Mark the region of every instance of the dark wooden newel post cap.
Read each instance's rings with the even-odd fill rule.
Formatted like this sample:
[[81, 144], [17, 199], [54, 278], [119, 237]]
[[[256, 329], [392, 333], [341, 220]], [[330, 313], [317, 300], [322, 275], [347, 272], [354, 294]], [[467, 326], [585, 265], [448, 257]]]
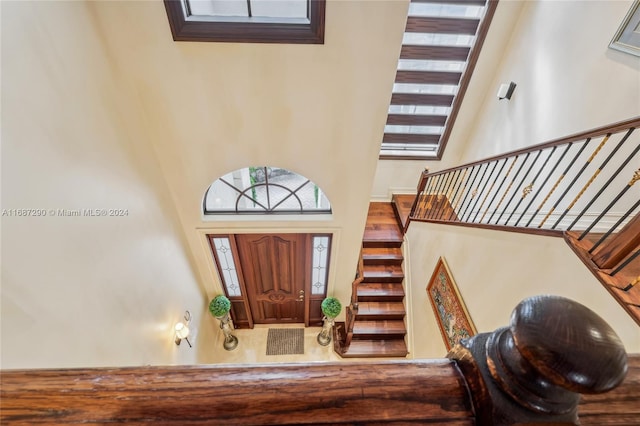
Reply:
[[627, 371], [627, 357], [624, 346], [612, 328], [594, 312], [579, 303], [559, 296], [544, 295], [524, 299], [512, 312], [510, 326], [497, 329], [491, 333], [482, 333], [462, 342], [451, 350], [448, 357], [457, 361], [464, 374], [471, 392], [477, 419], [482, 424], [493, 425], [553, 423], [558, 424], [578, 424], [577, 409], [581, 393], [600, 393], [609, 391], [622, 383]]
[[601, 393], [613, 389], [623, 381], [627, 370], [627, 357], [624, 346], [615, 332], [605, 321], [590, 309], [574, 301], [559, 296], [536, 296], [523, 300], [512, 312], [510, 329], [517, 348], [521, 355], [543, 375], [555, 384], [572, 391], [582, 393]]

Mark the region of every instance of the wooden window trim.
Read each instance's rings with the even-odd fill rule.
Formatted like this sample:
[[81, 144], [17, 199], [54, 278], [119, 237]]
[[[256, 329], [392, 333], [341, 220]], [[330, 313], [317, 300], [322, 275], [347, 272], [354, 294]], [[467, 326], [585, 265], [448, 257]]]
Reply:
[[189, 21], [185, 18], [182, 7], [181, 0], [164, 0], [166, 10], [174, 41], [223, 42], [264, 43], [313, 44], [324, 44], [325, 10], [326, 0], [310, 0], [310, 24], [264, 23], [220, 22]]

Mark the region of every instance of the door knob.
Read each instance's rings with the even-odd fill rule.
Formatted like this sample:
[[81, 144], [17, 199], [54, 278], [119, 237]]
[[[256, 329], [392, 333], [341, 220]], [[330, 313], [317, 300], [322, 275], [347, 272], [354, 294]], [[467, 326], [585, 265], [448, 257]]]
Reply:
[[300, 290], [299, 293], [299, 295], [297, 301], [300, 302], [304, 301], [304, 294], [305, 294], [304, 290]]

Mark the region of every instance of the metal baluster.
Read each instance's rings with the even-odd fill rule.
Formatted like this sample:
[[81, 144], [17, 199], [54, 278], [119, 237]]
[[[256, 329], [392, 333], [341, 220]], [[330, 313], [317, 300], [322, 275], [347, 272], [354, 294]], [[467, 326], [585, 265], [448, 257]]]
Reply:
[[[569, 226], [568, 225], [567, 230], [571, 230], [582, 216], [584, 215], [591, 206], [607, 188], [609, 185], [619, 174], [639, 151], [640, 149], [640, 142], [634, 150], [623, 162], [596, 194]], [[625, 138], [629, 136], [634, 129], [630, 129]], [[585, 233], [578, 239], [580, 240], [584, 237]]]
[[[471, 199], [472, 201], [477, 192], [474, 188], [475, 181], [480, 173], [481, 169], [484, 164], [481, 164], [478, 168], [476, 173], [472, 181], [468, 191], [465, 197], [465, 201], [466, 201], [466, 197], [470, 194], [471, 194]], [[464, 210], [460, 216], [460, 221], [463, 221], [463, 218], [471, 203], [471, 201], [466, 205]], [[464, 202], [462, 203], [465, 204]]]
[[[556, 182], [550, 191], [546, 196], [542, 203], [541, 203], [534, 216], [537, 214], [548, 200], [552, 194], [566, 175], [566, 174], [571, 168], [582, 152], [590, 142], [591, 138], [589, 138], [582, 146], [578, 152], [574, 157], [570, 163], [565, 169], [563, 173], [559, 176]], [[544, 219], [542, 223], [544, 223], [553, 210], [552, 208], [551, 211]], [[533, 216], [529, 221], [526, 226], [528, 227], [531, 222], [533, 218]], [[539, 228], [543, 225], [541, 224], [537, 227]]]
[[[498, 164], [498, 161], [493, 162], [493, 167], [485, 183], [480, 192], [480, 194], [485, 194], [481, 203], [480, 204], [472, 221], [476, 222], [477, 217], [483, 206], [495, 182], [495, 179], [492, 179], [495, 170]], [[492, 182], [491, 186], [489, 191], [485, 192], [485, 190], [489, 182]], [[476, 205], [479, 198], [480, 200], [480, 196], [476, 201]], [[472, 212], [475, 208], [475, 204], [472, 210]]]
[[[512, 212], [509, 216], [505, 223], [507, 225], [517, 210], [521, 203], [532, 189], [534, 183], [532, 183], [524, 188], [523, 189], [523, 193], [521, 197]], [[523, 187], [522, 186], [526, 180], [526, 179], [536, 163], [542, 152], [542, 150], [539, 150], [536, 156], [532, 162], [531, 166], [523, 178], [519, 187]]]
[[461, 175], [462, 175], [462, 169], [459, 169], [455, 171], [455, 181], [453, 181], [453, 184], [451, 188], [451, 192], [455, 191], [455, 192], [451, 198], [450, 205], [451, 208], [448, 216], [447, 219], [442, 218], [444, 219], [442, 220], [449, 220], [452, 214], [454, 206], [454, 202], [461, 185], [458, 185], [459, 180]]
[[638, 250], [635, 252], [621, 264], [614, 270], [608, 275], [614, 276], [615, 275], [623, 269], [631, 262], [635, 259], [640, 255], [640, 250]]
[[[498, 210], [505, 197], [511, 186], [512, 185], [509, 185], [506, 190], [503, 194], [494, 211], [486, 223], [490, 223], [493, 217]], [[520, 156], [515, 156], [501, 184], [501, 188], [504, 183], [505, 183], [507, 178], [511, 172], [513, 168], [519, 157]]]
[[[640, 205], [640, 198], [603, 236], [599, 239], [589, 251], [591, 253], [610, 235], [614, 232], [621, 223], [630, 216], [633, 211]], [[626, 191], [630, 186], [627, 186], [616, 198], [616, 199], [609, 204], [603, 213], [601, 213], [598, 217], [593, 223], [589, 229], [590, 230], [593, 226], [596, 223], [604, 216], [615, 203]], [[585, 234], [589, 231], [585, 231]]]
[[[520, 184], [516, 186], [514, 192], [496, 221], [497, 225], [499, 223], [501, 218], [507, 210], [514, 198], [517, 193], [517, 188], [521, 187], [523, 181], [524, 183], [524, 177]], [[528, 152], [513, 178], [511, 183], [508, 188], [510, 188], [516, 180], [522, 170], [528, 159], [531, 153], [532, 152]], [[504, 194], [508, 193], [509, 189]]]
[[573, 207], [581, 197], [584, 193], [597, 177], [622, 145], [626, 140], [631, 133], [631, 131], [629, 131], [615, 148], [607, 157], [603, 162], [596, 170], [574, 199], [558, 219], [552, 228], [553, 230], [557, 226], [564, 217]]
[[[500, 187], [501, 189], [503, 184], [504, 186], [504, 181], [507, 179], [506, 176], [502, 178], [502, 181], [491, 198], [491, 200], [487, 206], [487, 210], [485, 210], [480, 219], [480, 223], [483, 223], [482, 222], [489, 211], [493, 202], [500, 191]], [[508, 159], [506, 158], [505, 158], [500, 167], [500, 170], [498, 170], [498, 175], [499, 177], [502, 172], [502, 171], [507, 164]], [[493, 187], [495, 183], [495, 180], [494, 182], [489, 189], [489, 192], [487, 192], [487, 196], [493, 189]], [[484, 200], [483, 203], [484, 205]]]
[[[640, 282], [640, 276], [638, 276], [629, 284], [624, 288], [623, 287], [623, 291], [628, 291], [639, 282]], [[639, 253], [640, 255], [640, 251], [639, 251], [635, 253], [635, 255], [636, 257]]]
[[[489, 169], [489, 163], [485, 163], [486, 165], [483, 172], [481, 177], [476, 187], [476, 194], [475, 193], [474, 195], [475, 201], [471, 207], [471, 209], [467, 218], [465, 219], [461, 219], [464, 221], [471, 222], [470, 218], [482, 194], [482, 190], [480, 189], [480, 185], [482, 185], [484, 179], [488, 169]], [[475, 197], [477, 194], [477, 198], [475, 198]], [[485, 183], [486, 185], [486, 180]]]
[[430, 176], [428, 180], [428, 188], [426, 185], [423, 194], [422, 205], [421, 218], [425, 220], [428, 214], [428, 209], [431, 197], [431, 194], [433, 191], [437, 182], [437, 176]]
[[422, 218], [422, 214], [425, 201], [426, 195], [425, 195], [428, 190], [428, 188], [431, 184], [432, 180], [430, 176], [426, 176], [426, 181], [424, 187], [421, 192], [418, 196], [419, 197], [413, 219], [418, 219]]
[[[520, 221], [540, 194], [542, 190], [546, 185], [550, 178], [554, 175], [555, 171], [562, 161], [565, 156], [569, 151], [573, 144], [574, 143], [570, 142], [546, 177], [536, 193], [531, 199], [531, 200], [525, 209], [523, 213], [516, 223], [516, 227]], [[534, 213], [524, 227], [528, 227], [533, 219], [538, 213], [541, 207], [541, 205]], [[539, 174], [543, 171], [547, 163], [553, 154], [553, 150], [550, 155], [545, 162], [542, 169], [540, 169]], [[552, 149], [555, 150], [556, 146]]]
[[460, 194], [460, 196], [457, 195], [460, 188], [464, 188], [465, 188], [464, 184], [466, 176], [469, 170], [469, 168], [468, 167], [464, 169], [464, 172], [462, 176], [462, 180], [460, 184], [456, 190], [456, 192], [454, 195], [454, 200], [455, 200], [457, 196], [457, 202], [456, 200], [454, 207], [453, 205], [452, 211], [447, 219], [447, 220], [451, 220], [451, 216], [456, 212], [458, 205], [462, 197], [463, 192], [464, 194], [464, 189], [463, 190]]
[[441, 216], [442, 212], [446, 209], [444, 207], [445, 203], [448, 203], [448, 198], [447, 194], [451, 185], [453, 181], [453, 174], [451, 173], [447, 173], [447, 182], [446, 187], [444, 191], [443, 197], [443, 201], [438, 208], [438, 210], [436, 214], [436, 218], [441, 221]]
[[429, 212], [427, 218], [427, 219], [431, 219], [434, 215], [435, 209], [435, 202], [437, 201], [437, 197], [440, 191], [442, 186], [445, 179], [444, 180], [443, 174], [441, 174], [437, 176], [437, 181], [435, 187], [435, 194], [432, 194], [430, 200], [429, 208]]

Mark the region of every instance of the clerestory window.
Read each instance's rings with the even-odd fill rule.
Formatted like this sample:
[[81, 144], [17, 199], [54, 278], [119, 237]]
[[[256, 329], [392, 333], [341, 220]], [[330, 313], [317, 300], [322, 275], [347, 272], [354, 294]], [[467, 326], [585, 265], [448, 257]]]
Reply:
[[174, 41], [183, 41], [269, 43], [291, 43], [324, 44], [324, 36], [325, 0], [165, 0], [165, 5]]
[[315, 183], [303, 176], [289, 170], [275, 167], [259, 166], [261, 167], [249, 167], [231, 172], [219, 178], [210, 186], [205, 195], [203, 206], [204, 214], [304, 214], [308, 213], [323, 214], [331, 213], [330, 202], [322, 190]]

